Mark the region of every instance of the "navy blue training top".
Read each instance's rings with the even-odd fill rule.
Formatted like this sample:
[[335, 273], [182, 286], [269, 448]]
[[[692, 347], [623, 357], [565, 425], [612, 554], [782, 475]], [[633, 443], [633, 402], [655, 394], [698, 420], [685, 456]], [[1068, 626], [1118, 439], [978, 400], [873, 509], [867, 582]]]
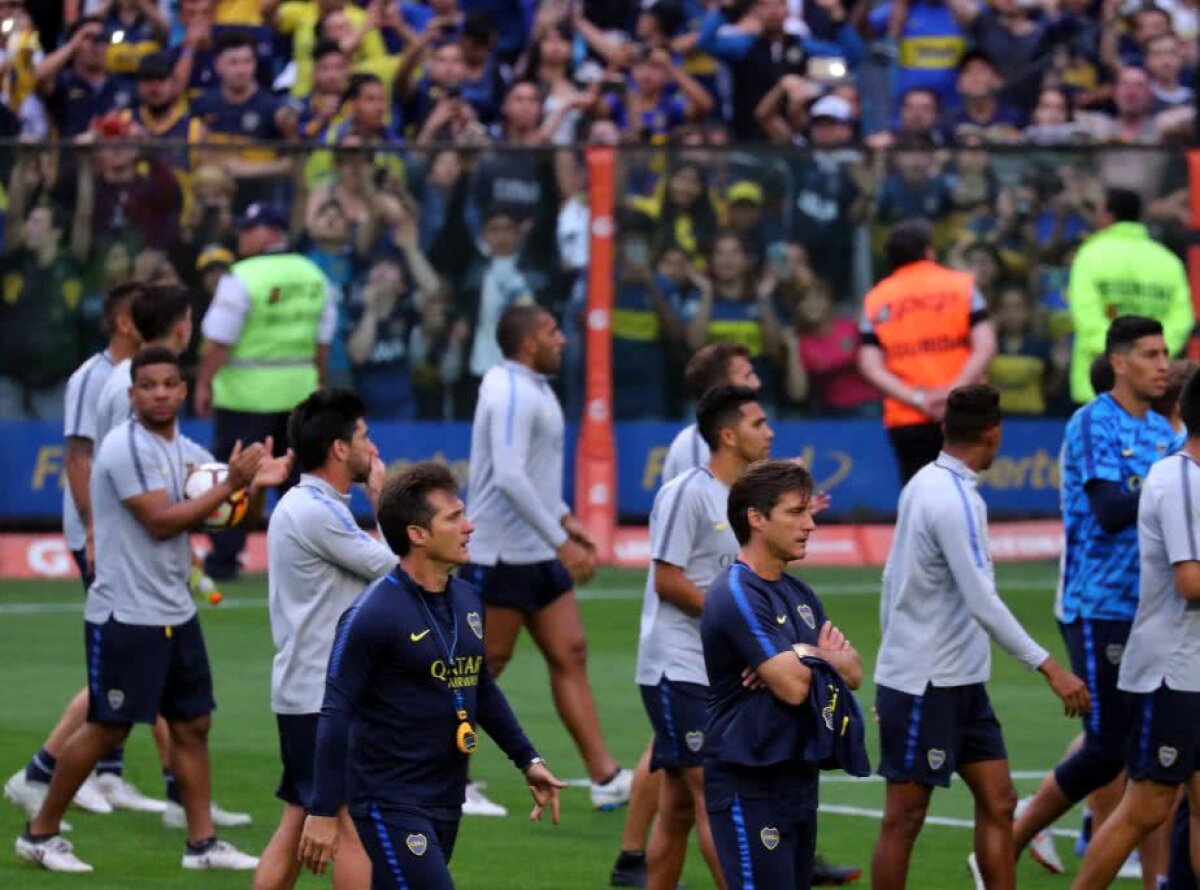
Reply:
[[810, 587], [785, 573], [778, 581], [764, 580], [739, 560], [728, 568], [707, 592], [701, 619], [701, 635], [709, 685], [708, 718], [705, 742], [706, 758], [743, 767], [762, 767], [802, 760], [812, 725], [809, 701], [797, 707], [782, 702], [767, 689], [751, 690], [742, 685], [742, 671], [747, 667], [753, 668], [798, 644], [815, 646], [826, 617], [820, 601]]
[[524, 769], [537, 755], [484, 662], [483, 607], [477, 588], [453, 577], [444, 593], [427, 593], [399, 567], [370, 586], [340, 618], [329, 661], [324, 701], [318, 726], [313, 800], [309, 811], [315, 815], [333, 816], [344, 802], [354, 815], [366, 815], [372, 807], [459, 811], [464, 798], [469, 756], [457, 750], [456, 735], [460, 721], [455, 710], [454, 691], [460, 691], [471, 724], [485, 729], [518, 768]]

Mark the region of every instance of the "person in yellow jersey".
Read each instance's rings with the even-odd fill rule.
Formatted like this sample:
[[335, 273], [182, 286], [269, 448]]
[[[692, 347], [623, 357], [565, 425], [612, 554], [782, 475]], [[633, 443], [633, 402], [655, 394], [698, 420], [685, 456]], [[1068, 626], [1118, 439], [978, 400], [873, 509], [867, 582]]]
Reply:
[[1132, 190], [1108, 187], [1097, 215], [1099, 230], [1082, 244], [1070, 269], [1068, 303], [1074, 334], [1070, 376], [1072, 401], [1083, 404], [1095, 396], [1088, 377], [1092, 361], [1104, 351], [1105, 338], [1112, 319], [1121, 315], [1140, 315], [1160, 321], [1169, 352], [1178, 354], [1195, 325], [1196, 318], [1184, 264], [1174, 253], [1151, 238], [1145, 225], [1141, 223], [1142, 199]]
[[[315, 390], [323, 381], [329, 348], [338, 323], [336, 291], [318, 267], [304, 256], [289, 251], [286, 239], [287, 219], [282, 210], [256, 202], [234, 223], [238, 229], [238, 251], [241, 258], [221, 280], [201, 326], [204, 339], [194, 401], [196, 414], [214, 417], [214, 455], [226, 460], [238, 441], [257, 441], [270, 436], [281, 453], [287, 446], [287, 419], [292, 408]], [[206, 557], [206, 572], [215, 579], [236, 578], [245, 532], [232, 530], [214, 536], [212, 552]]]

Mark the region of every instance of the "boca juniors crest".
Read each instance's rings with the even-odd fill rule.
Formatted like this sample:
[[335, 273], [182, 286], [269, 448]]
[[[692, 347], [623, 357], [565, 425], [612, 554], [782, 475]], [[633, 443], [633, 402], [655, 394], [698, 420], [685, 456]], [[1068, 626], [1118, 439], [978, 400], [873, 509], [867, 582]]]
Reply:
[[466, 616], [466, 620], [469, 627], [478, 639], [483, 639], [483, 627], [481, 617], [478, 612], [469, 612]]
[[414, 833], [406, 837], [406, 845], [410, 851], [417, 856], [423, 856], [427, 850], [428, 844], [427, 838], [424, 834]]

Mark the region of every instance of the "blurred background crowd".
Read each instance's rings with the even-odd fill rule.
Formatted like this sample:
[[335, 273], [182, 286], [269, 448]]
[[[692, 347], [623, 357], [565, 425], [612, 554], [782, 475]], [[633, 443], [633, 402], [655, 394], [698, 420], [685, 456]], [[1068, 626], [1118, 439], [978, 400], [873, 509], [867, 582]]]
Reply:
[[290, 245], [316, 262], [340, 291], [339, 323], [330, 358], [330, 382], [354, 385], [373, 419], [470, 419], [479, 378], [499, 357], [493, 326], [506, 305], [532, 300], [553, 310], [569, 340], [560, 387], [569, 416], [578, 416], [582, 400], [589, 221], [588, 145], [618, 145], [613, 334], [616, 419], [677, 418], [687, 409], [677, 381], [689, 352], [716, 338], [745, 343], [765, 383], [765, 399], [781, 416], [877, 414], [879, 396], [856, 371], [860, 298], [883, 273], [881, 242], [890, 224], [918, 216], [934, 221], [939, 260], [973, 273], [996, 322], [1000, 350], [990, 370], [1010, 412], [1037, 415], [1069, 412], [1067, 281], [1076, 250], [1094, 229], [1106, 185], [1136, 191], [1152, 234], [1178, 252], [1186, 246], [1191, 217], [1184, 146], [1193, 140], [1198, 0], [423, 0], [0, 0], [0, 172], [4, 220], [0, 278], [0, 418], [60, 418], [66, 377], [103, 339], [99, 319], [103, 291], [130, 279], [188, 284], [198, 323], [222, 274], [236, 261], [233, 219], [251, 202], [266, 202], [288, 215]]

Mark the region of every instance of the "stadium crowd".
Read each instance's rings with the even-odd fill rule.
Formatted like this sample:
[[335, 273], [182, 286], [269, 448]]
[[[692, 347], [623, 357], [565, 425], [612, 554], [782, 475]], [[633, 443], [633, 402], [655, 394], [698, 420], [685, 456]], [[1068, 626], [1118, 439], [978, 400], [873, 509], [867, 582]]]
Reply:
[[286, 213], [289, 243], [320, 266], [340, 295], [328, 381], [356, 388], [373, 419], [470, 419], [480, 378], [497, 359], [494, 323], [508, 304], [533, 301], [553, 311], [568, 338], [561, 390], [569, 417], [581, 409], [589, 202], [583, 145], [617, 145], [619, 206], [614, 284], [614, 406], [618, 419], [681, 417], [686, 408], [676, 386], [686, 357], [708, 340], [727, 339], [747, 345], [764, 385], [763, 400], [780, 414], [878, 414], [879, 394], [857, 371], [859, 304], [885, 270], [881, 242], [890, 225], [918, 216], [933, 221], [938, 259], [972, 273], [996, 320], [999, 349], [992, 371], [1007, 413], [1068, 414], [1071, 325], [1065, 290], [1076, 251], [1097, 227], [1105, 186], [1135, 192], [1152, 235], [1180, 253], [1190, 224], [1186, 159], [1172, 146], [1191, 138], [1198, 22], [1194, 2], [958, 0], [916, 2], [624, 0], [432, 0], [422, 3], [339, 0], [68, 0], [62, 5], [0, 0], [5, 206], [0, 313], [0, 418], [57, 419], [68, 374], [99, 343], [103, 293], [126, 280], [188, 284], [201, 320], [223, 272], [237, 261], [234, 218], [256, 201]]

